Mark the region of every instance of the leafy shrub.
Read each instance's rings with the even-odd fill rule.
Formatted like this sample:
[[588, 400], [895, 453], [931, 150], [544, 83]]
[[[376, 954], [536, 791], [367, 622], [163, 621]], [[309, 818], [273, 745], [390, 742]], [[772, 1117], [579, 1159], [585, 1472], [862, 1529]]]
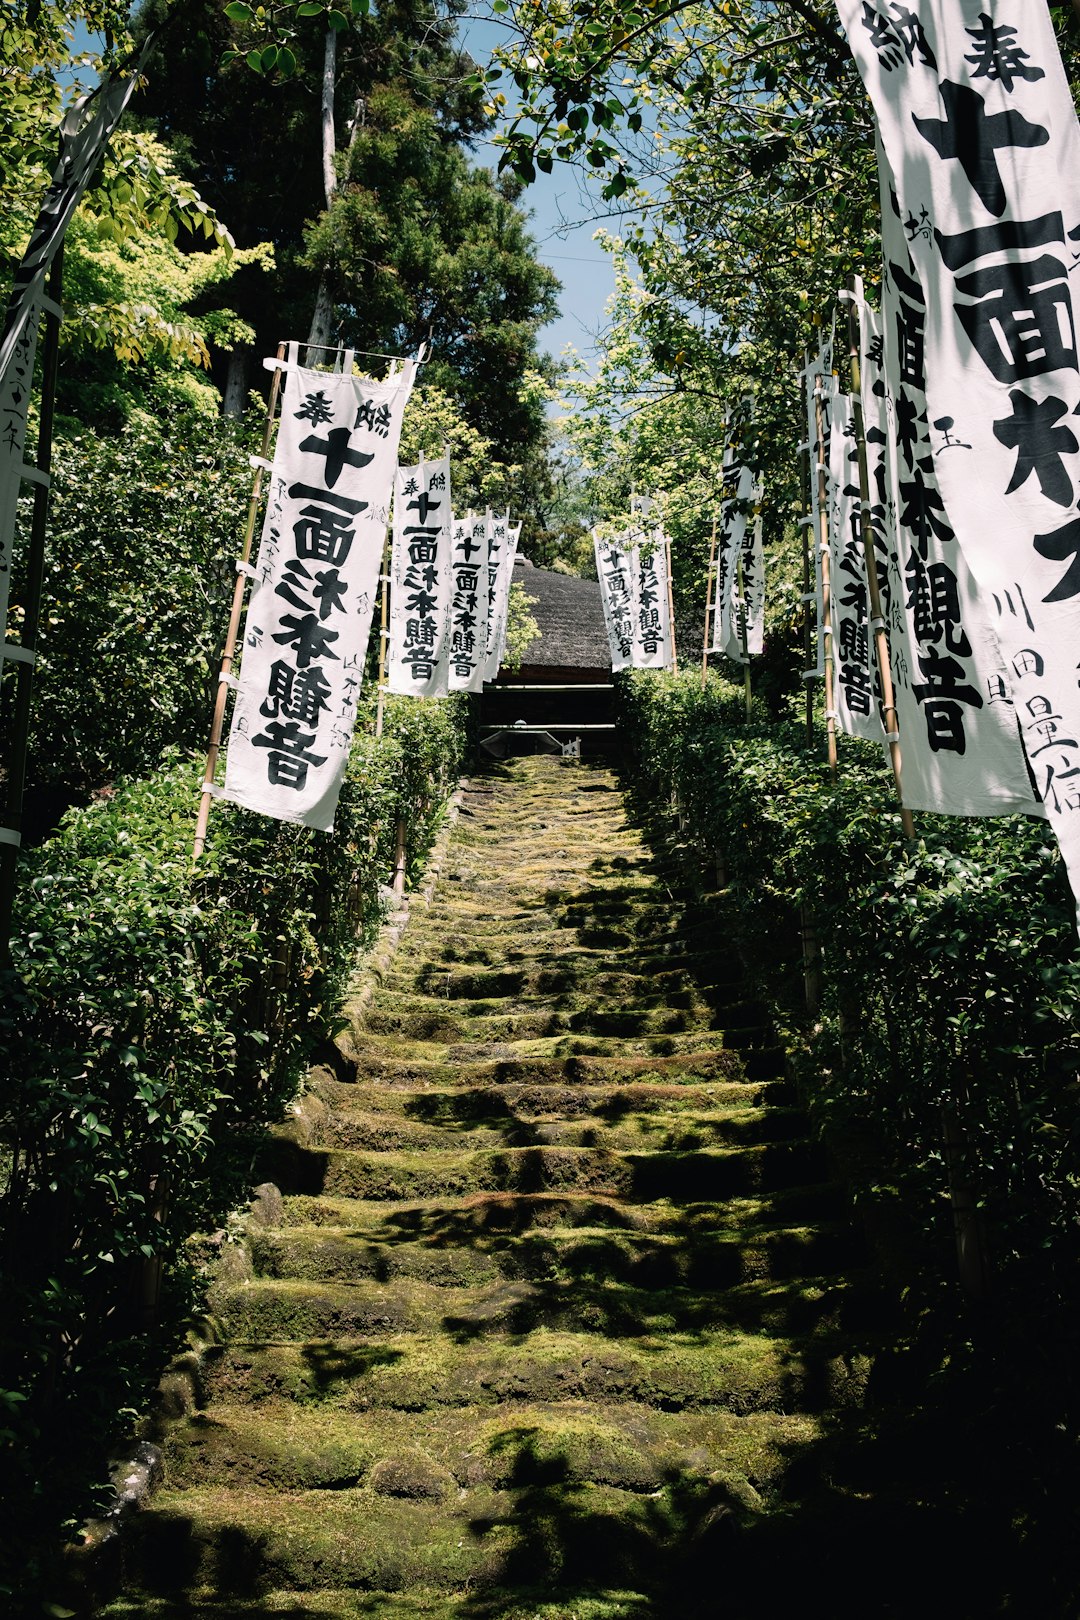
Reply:
[[370, 942], [381, 915], [380, 890], [390, 877], [401, 817], [410, 863], [420, 862], [464, 756], [468, 700], [425, 703], [402, 697], [388, 701], [384, 736], [356, 738], [333, 836], [275, 822], [223, 802], [212, 815], [206, 855], [194, 874], [190, 857], [200, 773], [197, 762], [173, 752], [152, 778], [122, 781], [111, 795], [66, 815], [55, 837], [26, 858], [18, 907], [14, 973], [6, 976], [0, 1026], [8, 1070], [0, 1110], [0, 1206], [4, 1327], [0, 1348], [0, 1425], [13, 1455], [14, 1523], [33, 1511], [35, 1494], [77, 1487], [80, 1455], [94, 1457], [162, 1353], [162, 1336], [150, 1333], [158, 1267], [169, 1267], [168, 1321], [179, 1322], [192, 1300], [182, 1258], [191, 1233], [214, 1230], [245, 1193], [260, 1135], [294, 1094], [305, 1063], [333, 1020], [359, 944]]
[[[56, 785], [82, 795], [117, 778], [151, 771], [165, 746], [203, 746], [214, 698], [252, 474], [246, 457], [253, 447], [247, 428], [181, 411], [166, 423], [137, 415], [121, 437], [103, 437], [86, 430], [55, 445], [48, 548], [32, 724], [30, 767], [33, 785]], [[17, 579], [13, 599], [22, 600]]]
[[812, 915], [824, 961], [824, 997], [807, 1077], [819, 1115], [840, 1142], [872, 1131], [879, 1157], [867, 1176], [897, 1181], [929, 1236], [942, 1236], [946, 1177], [942, 1146], [943, 1110], [959, 1119], [970, 1149], [969, 1170], [989, 1222], [995, 1265], [1005, 1276], [1039, 1276], [1053, 1290], [1080, 1258], [1077, 1188], [1080, 1184], [1080, 964], [1076, 957], [1075, 911], [1054, 840], [1044, 822], [1026, 818], [966, 819], [918, 815], [914, 842], [903, 841], [889, 774], [876, 748], [843, 740], [839, 780], [831, 783], [818, 747], [808, 748], [801, 727], [740, 725], [734, 696], [712, 677], [704, 694], [698, 678], [634, 675], [622, 683], [622, 712], [636, 778], [655, 810], [677, 798], [691, 838], [724, 872], [723, 905], [756, 979], [790, 1021], [801, 993], [800, 916]]

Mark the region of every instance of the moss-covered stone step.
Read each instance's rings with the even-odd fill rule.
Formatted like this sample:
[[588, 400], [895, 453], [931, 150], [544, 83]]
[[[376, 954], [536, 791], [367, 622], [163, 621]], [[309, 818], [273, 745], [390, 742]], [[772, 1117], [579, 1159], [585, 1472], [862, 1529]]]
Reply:
[[282, 1202], [280, 1229], [327, 1226], [347, 1228], [366, 1240], [390, 1242], [414, 1241], [444, 1248], [481, 1245], [485, 1240], [536, 1229], [580, 1228], [672, 1234], [683, 1237], [776, 1228], [788, 1229], [813, 1224], [842, 1222], [849, 1211], [845, 1194], [830, 1181], [716, 1202], [701, 1200], [628, 1203], [615, 1197], [576, 1192], [478, 1193], [460, 1199], [452, 1196], [385, 1202], [321, 1195], [291, 1195]]
[[534, 1146], [479, 1150], [429, 1149], [380, 1151], [344, 1149], [300, 1148], [285, 1139], [267, 1144], [261, 1159], [262, 1173], [287, 1191], [394, 1200], [488, 1191], [585, 1191], [649, 1202], [662, 1198], [714, 1200], [796, 1186], [827, 1177], [827, 1164], [820, 1149], [812, 1142], [774, 1143], [737, 1148], [710, 1148], [681, 1152], [618, 1152], [600, 1147]]
[[839, 1324], [849, 1289], [847, 1282], [801, 1275], [796, 1281], [753, 1280], [726, 1287], [710, 1287], [704, 1278], [695, 1286], [663, 1286], [659, 1276], [647, 1286], [566, 1267], [560, 1277], [501, 1277], [493, 1283], [444, 1285], [409, 1277], [318, 1282], [261, 1279], [216, 1290], [213, 1302], [219, 1320], [231, 1340], [275, 1342], [350, 1337], [380, 1341], [388, 1334], [424, 1333], [437, 1326], [462, 1345], [501, 1336], [524, 1337], [542, 1331], [596, 1333], [612, 1340], [733, 1329], [800, 1335]]
[[348, 1053], [358, 1068], [373, 1074], [372, 1060], [387, 1073], [391, 1067], [406, 1069], [415, 1063], [455, 1065], [485, 1062], [578, 1057], [612, 1057], [624, 1062], [630, 1057], [661, 1057], [714, 1052], [719, 1048], [748, 1053], [766, 1050], [782, 1060], [782, 1049], [774, 1044], [770, 1030], [753, 1026], [748, 1028], [691, 1030], [667, 1034], [614, 1036], [561, 1034], [515, 1039], [418, 1039], [399, 1034], [383, 1035], [354, 1027], [347, 1036]]
[[740, 1477], [765, 1499], [780, 1481], [794, 1454], [821, 1439], [821, 1420], [804, 1414], [700, 1412], [660, 1412], [648, 1406], [565, 1403], [517, 1404], [503, 1415], [488, 1408], [444, 1408], [411, 1416], [406, 1427], [397, 1412], [377, 1411], [362, 1415], [323, 1407], [283, 1406], [272, 1424], [245, 1407], [218, 1406], [172, 1427], [164, 1442], [165, 1479], [172, 1492], [228, 1484], [289, 1491], [334, 1490], [392, 1482], [395, 1475], [419, 1497], [440, 1500], [456, 1489], [512, 1486], [520, 1470], [523, 1442], [531, 1461], [574, 1483], [604, 1484], [639, 1493], [658, 1491], [673, 1474], [706, 1467]]
[[[749, 1065], [767, 1051], [741, 1053], [715, 1046], [673, 1054], [629, 1054], [617, 1051], [594, 1055], [573, 1052], [537, 1055], [509, 1052], [484, 1058], [448, 1060], [445, 1056], [405, 1055], [397, 1045], [384, 1045], [372, 1039], [352, 1048], [358, 1078], [409, 1088], [436, 1086], [571, 1086], [596, 1084], [615, 1087], [643, 1083], [718, 1081], [740, 1082], [748, 1076]], [[770, 1079], [783, 1069], [782, 1054], [778, 1070], [774, 1062], [767, 1074], [752, 1077]]]
[[648, 1596], [624, 1591], [608, 1591], [586, 1580], [579, 1588], [568, 1587], [564, 1580], [553, 1587], [551, 1580], [533, 1590], [521, 1586], [479, 1599], [471, 1586], [453, 1594], [421, 1589], [388, 1592], [320, 1587], [310, 1591], [282, 1590], [266, 1591], [254, 1598], [221, 1592], [220, 1587], [187, 1588], [177, 1597], [145, 1592], [117, 1599], [99, 1612], [104, 1620], [243, 1620], [272, 1615], [282, 1620], [657, 1620], [657, 1610]]
[[366, 1486], [335, 1492], [331, 1512], [325, 1492], [260, 1492], [207, 1487], [182, 1493], [162, 1492], [153, 1509], [138, 1520], [127, 1555], [135, 1585], [158, 1595], [193, 1586], [253, 1596], [276, 1587], [313, 1591], [325, 1586], [377, 1591], [422, 1587], [455, 1593], [470, 1585], [476, 1593], [548, 1582], [548, 1594], [569, 1580], [628, 1586], [656, 1581], [659, 1561], [673, 1574], [668, 1550], [676, 1525], [686, 1534], [687, 1498], [693, 1500], [692, 1525], [699, 1535], [712, 1519], [731, 1513], [755, 1517], [757, 1505], [743, 1483], [701, 1468], [675, 1477], [650, 1498], [604, 1485], [578, 1484], [537, 1466], [523, 1438], [515, 1484], [501, 1492], [481, 1485], [445, 1502], [387, 1495]]
[[769, 1225], [715, 1232], [645, 1232], [610, 1226], [527, 1229], [523, 1232], [478, 1231], [469, 1246], [439, 1242], [437, 1230], [430, 1242], [390, 1237], [385, 1224], [372, 1223], [370, 1229], [322, 1225], [257, 1231], [250, 1240], [254, 1272], [259, 1277], [316, 1281], [410, 1278], [451, 1286], [472, 1286], [502, 1278], [629, 1281], [644, 1287], [684, 1286], [713, 1290], [755, 1279], [823, 1276], [853, 1263], [860, 1252], [849, 1229], [839, 1223], [788, 1227]]
[[444, 1122], [404, 1116], [396, 1111], [341, 1105], [331, 1111], [320, 1131], [319, 1142], [325, 1147], [384, 1150], [453, 1147], [457, 1142], [474, 1149], [539, 1146], [594, 1147], [617, 1151], [690, 1151], [719, 1146], [756, 1145], [801, 1139], [808, 1133], [805, 1114], [797, 1108], [736, 1106], [665, 1111], [646, 1100], [640, 1110], [627, 1107], [605, 1113], [526, 1115], [509, 1106], [498, 1112], [493, 1097], [484, 1109], [479, 1098], [471, 1114]]
[[714, 1032], [720, 1041], [732, 1031], [768, 1030], [768, 1022], [756, 1002], [734, 1002], [716, 1008], [702, 997], [684, 1008], [664, 1004], [641, 1006], [609, 1006], [599, 1002], [556, 1006], [550, 998], [522, 998], [517, 1002], [493, 1000], [451, 1003], [446, 998], [398, 997], [389, 992], [380, 998], [379, 1005], [365, 1012], [356, 1035], [375, 1034], [400, 1037], [407, 1041], [468, 1042], [515, 1042], [569, 1033], [601, 1037], [665, 1036], [689, 1031]]
[[326, 1069], [309, 1078], [309, 1087], [338, 1118], [373, 1113], [465, 1132], [477, 1126], [500, 1127], [507, 1121], [549, 1119], [618, 1122], [631, 1117], [680, 1116], [724, 1111], [741, 1120], [747, 1112], [784, 1119], [794, 1111], [795, 1090], [787, 1081], [703, 1080], [692, 1078], [680, 1084], [629, 1082], [619, 1085], [559, 1084], [553, 1080], [531, 1084], [512, 1083], [451, 1086], [428, 1081], [392, 1084], [383, 1081], [339, 1080]]
[[520, 1340], [508, 1337], [485, 1338], [471, 1345], [467, 1356], [449, 1335], [389, 1335], [375, 1341], [344, 1338], [300, 1345], [230, 1344], [206, 1353], [197, 1381], [203, 1402], [259, 1407], [267, 1419], [280, 1402], [327, 1404], [356, 1413], [386, 1409], [411, 1414], [439, 1407], [498, 1406], [504, 1403], [576, 1401], [646, 1404], [664, 1411], [716, 1409], [737, 1413], [777, 1411], [815, 1414], [862, 1399], [869, 1370], [867, 1358], [852, 1352], [849, 1336], [828, 1329], [801, 1341], [733, 1330], [619, 1340], [541, 1329]]
[[[595, 1001], [606, 996], [633, 1005], [649, 1006], [664, 1001], [678, 1006], [681, 998], [699, 999], [703, 993], [701, 981], [683, 967], [650, 975], [615, 969], [601, 953], [583, 956], [579, 962], [564, 957], [557, 966], [542, 959], [514, 966], [463, 968], [440, 961], [406, 964], [384, 976], [383, 987], [394, 993], [420, 993], [454, 1001], [541, 995], [553, 998], [555, 1006], [564, 1006], [563, 997], [585, 994]], [[728, 970], [725, 987], [733, 1002], [745, 995], [745, 985]], [[718, 984], [712, 994], [722, 993]]]

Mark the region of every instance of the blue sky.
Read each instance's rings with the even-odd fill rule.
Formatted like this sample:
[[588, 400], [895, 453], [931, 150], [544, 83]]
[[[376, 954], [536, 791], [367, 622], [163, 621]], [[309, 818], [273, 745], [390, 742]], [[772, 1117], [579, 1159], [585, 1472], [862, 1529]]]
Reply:
[[[605, 206], [599, 196], [599, 187], [586, 187], [580, 176], [567, 165], [556, 165], [552, 175], [539, 175], [523, 194], [519, 205], [532, 214], [531, 226], [540, 259], [551, 268], [563, 284], [559, 318], [541, 331], [540, 346], [557, 358], [569, 342], [587, 362], [593, 358], [595, 334], [605, 326], [604, 305], [615, 287], [611, 259], [592, 238], [599, 225], [612, 223], [604, 218]], [[477, 15], [463, 18], [460, 27], [461, 42], [477, 62], [486, 65], [495, 46], [506, 36], [504, 26], [477, 5]], [[476, 150], [477, 161], [495, 168], [499, 149], [487, 142]]]

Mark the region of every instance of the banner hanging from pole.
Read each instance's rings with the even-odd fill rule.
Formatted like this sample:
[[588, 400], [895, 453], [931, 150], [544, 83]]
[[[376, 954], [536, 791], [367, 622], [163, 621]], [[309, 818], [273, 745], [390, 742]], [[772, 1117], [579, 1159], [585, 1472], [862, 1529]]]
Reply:
[[593, 530], [594, 551], [613, 669], [615, 673], [633, 667], [634, 630], [632, 557], [626, 533], [603, 539], [597, 530]]
[[514, 525], [508, 524], [503, 556], [496, 585], [496, 597], [492, 607], [489, 628], [489, 650], [485, 670], [485, 681], [492, 681], [497, 678], [505, 650], [508, 626], [510, 588], [513, 578], [514, 567], [522, 523]]
[[716, 574], [711, 650], [737, 660], [742, 657], [737, 608], [738, 589], [737, 582], [739, 557], [743, 552], [747, 526], [752, 514], [754, 479], [750, 467], [735, 462], [733, 449], [725, 450], [723, 474], [723, 495], [717, 543]]
[[870, 624], [869, 590], [862, 537], [858, 453], [851, 397], [839, 391], [835, 378], [830, 378], [829, 399], [830, 434], [828, 456], [831, 617], [835, 676], [837, 724], [844, 733], [879, 743], [885, 739], [880, 707], [880, 683], [877, 677]]
[[[881, 316], [857, 299], [862, 337], [862, 394], [871, 484], [871, 518], [879, 557], [896, 705], [902, 743], [904, 801], [909, 807], [938, 813], [977, 816], [1017, 813], [1045, 814], [1032, 790], [998, 642], [984, 602], [945, 515], [935, 473], [924, 393], [905, 368], [898, 334], [904, 330], [903, 291], [914, 275], [902, 226], [895, 213], [885, 156], [881, 154], [884, 271]], [[903, 400], [897, 421], [896, 400]]]
[[440, 697], [448, 692], [452, 576], [451, 559], [451, 474], [449, 456], [398, 469], [395, 477], [390, 620], [387, 684], [391, 692], [422, 697]]
[[403, 412], [414, 381], [416, 362], [407, 360], [384, 381], [287, 365], [280, 423], [253, 589], [246, 616], [243, 658], [231, 728], [223, 796], [253, 811], [330, 832], [348, 757], [383, 552]]
[[639, 531], [630, 550], [635, 611], [634, 623], [633, 662], [635, 668], [671, 669], [674, 658], [674, 641], [671, 615], [667, 550], [663, 528], [657, 527], [647, 536]]
[[740, 637], [749, 656], [760, 656], [764, 649], [764, 620], [765, 586], [762, 501], [764, 493], [763, 484], [759, 481], [752, 490], [752, 523], [748, 522], [742, 550], [742, 582], [736, 581], [735, 604], [735, 617]]
[[[818, 355], [810, 359], [803, 375], [807, 430], [806, 446], [810, 484], [809, 514], [811, 521], [815, 623], [813, 675], [820, 680], [825, 675], [824, 616], [824, 591], [820, 545], [821, 523], [821, 502], [819, 466], [823, 464], [828, 475], [828, 449], [830, 438], [829, 404], [832, 387], [832, 341], [823, 343]], [[819, 402], [821, 407], [824, 444], [819, 443], [817, 418]]]
[[452, 533], [451, 558], [452, 589], [450, 611], [450, 647], [448, 685], [450, 691], [478, 692], [482, 690], [486, 657], [487, 611], [487, 518], [485, 514], [475, 514], [470, 510], [464, 518], [455, 518]]

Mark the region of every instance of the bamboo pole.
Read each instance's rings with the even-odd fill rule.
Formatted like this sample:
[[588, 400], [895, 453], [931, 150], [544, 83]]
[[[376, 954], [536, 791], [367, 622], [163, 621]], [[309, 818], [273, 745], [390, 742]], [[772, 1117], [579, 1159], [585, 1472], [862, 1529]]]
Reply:
[[[262, 489], [263, 466], [257, 463], [246, 519], [241, 556], [238, 564], [229, 621], [220, 669], [193, 848], [193, 861], [197, 862], [204, 851], [213, 794], [213, 788], [224, 728], [224, 718], [243, 606], [246, 581]], [[274, 369], [262, 439], [260, 462], [267, 461], [281, 387], [282, 368], [279, 364]], [[276, 357], [280, 363], [285, 357], [286, 345], [279, 342]]]
[[860, 494], [860, 525], [869, 597], [870, 619], [882, 696], [883, 716], [889, 755], [905, 839], [914, 839], [915, 831], [912, 813], [903, 803], [901, 746], [886, 627], [881, 608], [881, 599], [875, 543], [870, 513], [870, 491], [861, 394], [860, 331], [854, 291], [849, 288], [844, 291], [848, 306], [848, 342], [851, 371], [852, 404], [858, 459]]
[[714, 506], [711, 535], [709, 563], [707, 575], [705, 612], [703, 641], [701, 688], [705, 692], [707, 680], [707, 663], [710, 646], [710, 621], [715, 619], [715, 606], [712, 599], [715, 586], [717, 523], [716, 511]]
[[[810, 547], [810, 529], [814, 521], [808, 513], [803, 513], [798, 520], [801, 534], [802, 556], [802, 570], [803, 644], [804, 660], [803, 681], [805, 692], [805, 721], [808, 745], [813, 743], [813, 683], [816, 678], [811, 603], [813, 597], [812, 584], [813, 576]], [[809, 491], [810, 469], [809, 445], [799, 451], [803, 466], [802, 488]]]
[[835, 780], [838, 768], [835, 699], [835, 674], [832, 642], [831, 579], [829, 541], [828, 492], [826, 473], [824, 438], [824, 422], [820, 378], [814, 387], [814, 410], [817, 454], [816, 475], [818, 482], [818, 527], [817, 542], [820, 548], [822, 576], [823, 618], [825, 711], [828, 765], [831, 777]]
[[35, 465], [42, 477], [34, 483], [33, 508], [21, 642], [22, 655], [16, 661], [14, 708], [6, 797], [0, 845], [0, 970], [11, 967], [10, 945], [26, 783], [34, 671], [42, 602], [60, 327], [62, 318], [59, 312], [62, 297], [64, 246], [62, 240], [50, 267], [47, 297], [52, 307], [45, 306], [38, 438]]
[[[375, 736], [380, 737], [383, 733], [389, 638], [389, 596], [391, 584], [392, 550], [392, 532], [388, 532], [384, 542], [380, 579], [380, 619]], [[419, 461], [420, 474], [423, 475], [424, 456], [421, 450]]]
[[672, 672], [677, 675], [678, 671], [673, 598], [671, 549], [671, 543], [665, 527], [664, 534], [664, 543], [666, 562], [666, 580], [672, 667]]
[[752, 716], [752, 695], [750, 662], [748, 648], [748, 615], [745, 594], [745, 575], [743, 554], [740, 549], [737, 565], [737, 581], [740, 607], [739, 628], [741, 657], [743, 666], [744, 700], [745, 720], [749, 723]]

